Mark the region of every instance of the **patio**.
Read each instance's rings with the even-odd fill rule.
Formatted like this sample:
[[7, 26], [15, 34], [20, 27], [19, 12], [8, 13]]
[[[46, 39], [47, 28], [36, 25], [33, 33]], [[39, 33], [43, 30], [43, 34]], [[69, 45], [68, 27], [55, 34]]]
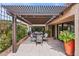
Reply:
[[[1, 7], [1, 15], [0, 13], [1, 20], [7, 20], [5, 15], [10, 15], [11, 17], [12, 24], [11, 22], [12, 28], [12, 52], [8, 55], [15, 55], [13, 56], [18, 55], [64, 55], [66, 54], [62, 52], [64, 52], [63, 50], [65, 49], [61, 46], [63, 45], [61, 41], [61, 44], [60, 41], [56, 40], [52, 39], [54, 40], [50, 39], [49, 38], [48, 43], [44, 42], [42, 46], [41, 45], [37, 45], [37, 47], [35, 43], [30, 42], [30, 38], [29, 38], [24, 42], [22, 43], [18, 49], [17, 51], [17, 23], [18, 25], [17, 20], [18, 20], [25, 23], [28, 27], [28, 32], [31, 32], [34, 26], [35, 27], [43, 27], [44, 29], [43, 31], [45, 32], [46, 30], [50, 30], [50, 32], [49, 37], [53, 37], [57, 39], [58, 39], [58, 37], [61, 31], [65, 30], [70, 31], [72, 31], [74, 33], [75, 41], [74, 39], [75, 45], [74, 43], [75, 48], [73, 48], [73, 51], [76, 51], [72, 54], [77, 55], [79, 55], [79, 32], [78, 34], [79, 30], [79, 4], [70, 3], [60, 4], [49, 4], [51, 3], [45, 4], [41, 4], [37, 3], [39, 4], [10, 4], [12, 5], [8, 4], [2, 4]], [[5, 12], [2, 12], [3, 11]], [[46, 53], [43, 53], [44, 52]]]
[[12, 53], [12, 52], [7, 55], [10, 56], [66, 56], [64, 52], [64, 49], [62, 45], [64, 44], [60, 41], [56, 40], [52, 38], [50, 38], [48, 42], [43, 42], [42, 46], [41, 44], [38, 44], [37, 46], [35, 42], [31, 42], [31, 38], [29, 37], [27, 40], [20, 45], [16, 53]]

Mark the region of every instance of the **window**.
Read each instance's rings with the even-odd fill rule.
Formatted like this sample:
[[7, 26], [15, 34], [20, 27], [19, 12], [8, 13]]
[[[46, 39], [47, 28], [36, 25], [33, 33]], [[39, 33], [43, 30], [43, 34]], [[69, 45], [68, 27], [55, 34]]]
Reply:
[[59, 26], [58, 24], [59, 31], [62, 31], [62, 24], [60, 24]]
[[60, 33], [61, 30], [62, 32], [62, 24], [59, 24], [58, 27], [58, 37]]
[[74, 32], [74, 25], [71, 25], [71, 31]]
[[68, 24], [63, 24], [63, 30], [68, 30]]

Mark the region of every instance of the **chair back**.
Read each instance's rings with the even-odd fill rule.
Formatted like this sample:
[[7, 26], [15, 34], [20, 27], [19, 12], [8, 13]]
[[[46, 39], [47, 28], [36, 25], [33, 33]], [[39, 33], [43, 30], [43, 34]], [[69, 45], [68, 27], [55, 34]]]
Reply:
[[45, 32], [44, 37], [47, 38], [48, 36], [47, 32], [46, 34]]
[[37, 35], [37, 39], [36, 42], [42, 42], [43, 40], [43, 36], [41, 35]]

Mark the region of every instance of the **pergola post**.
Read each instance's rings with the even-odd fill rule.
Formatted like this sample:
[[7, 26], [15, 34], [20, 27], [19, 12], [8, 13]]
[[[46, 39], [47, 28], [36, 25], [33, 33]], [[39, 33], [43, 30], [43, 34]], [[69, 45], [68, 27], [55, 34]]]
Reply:
[[55, 37], [57, 40], [57, 25], [55, 25]]
[[45, 31], [48, 30], [48, 25], [45, 26]]
[[32, 31], [32, 26], [30, 26], [30, 31]]
[[50, 30], [50, 37], [52, 37], [52, 25], [48, 25], [48, 29]]
[[29, 26], [29, 30], [32, 34], [32, 25]]
[[13, 17], [12, 21], [13, 19], [12, 24], [12, 52], [15, 53], [17, 49], [16, 48], [16, 16], [13, 16]]
[[78, 56], [79, 56], [79, 3], [75, 12], [75, 55]]

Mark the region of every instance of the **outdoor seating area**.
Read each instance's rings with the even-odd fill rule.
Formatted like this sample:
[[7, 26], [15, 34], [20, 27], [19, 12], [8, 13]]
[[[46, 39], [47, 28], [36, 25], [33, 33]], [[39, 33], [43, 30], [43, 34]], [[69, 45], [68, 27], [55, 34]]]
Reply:
[[[32, 51], [32, 54], [44, 55], [45, 53], [45, 51], [47, 55], [54, 55], [53, 53], [55, 53], [55, 55], [58, 53], [58, 55], [63, 55], [62, 53], [61, 53], [60, 54], [60, 50], [64, 50], [62, 51], [61, 52], [64, 52], [64, 54], [64, 55], [71, 56], [76, 56], [78, 55], [79, 57], [79, 4], [77, 3], [29, 3], [31, 4], [22, 3], [8, 4], [10, 3], [3, 4], [5, 3], [0, 3], [0, 54], [4, 52], [10, 47], [12, 47], [11, 51], [10, 49], [11, 55], [15, 54], [13, 55], [19, 55], [23, 52], [21, 50], [23, 49], [24, 50], [22, 55], [30, 55]], [[17, 44], [20, 40], [21, 42], [17, 47]], [[54, 48], [50, 49], [51, 45]], [[26, 44], [30, 42], [32, 44], [28, 45], [30, 44]], [[33, 49], [30, 53], [30, 50], [29, 49]], [[28, 37], [28, 39], [27, 39], [24, 37]], [[40, 50], [40, 52], [37, 51]], [[32, 46], [30, 47], [27, 46]], [[61, 47], [62, 45], [62, 49]], [[36, 49], [36, 53], [35, 51]], [[43, 53], [44, 50], [44, 54]], [[24, 38], [26, 39], [23, 39]], [[38, 47], [39, 46], [41, 47]], [[51, 53], [48, 53], [49, 52]]]
[[42, 41], [47, 41], [48, 35], [47, 33], [43, 34], [43, 32], [34, 32], [30, 35], [31, 39], [32, 42], [36, 42], [36, 45], [40, 43], [41, 44], [44, 42]]

